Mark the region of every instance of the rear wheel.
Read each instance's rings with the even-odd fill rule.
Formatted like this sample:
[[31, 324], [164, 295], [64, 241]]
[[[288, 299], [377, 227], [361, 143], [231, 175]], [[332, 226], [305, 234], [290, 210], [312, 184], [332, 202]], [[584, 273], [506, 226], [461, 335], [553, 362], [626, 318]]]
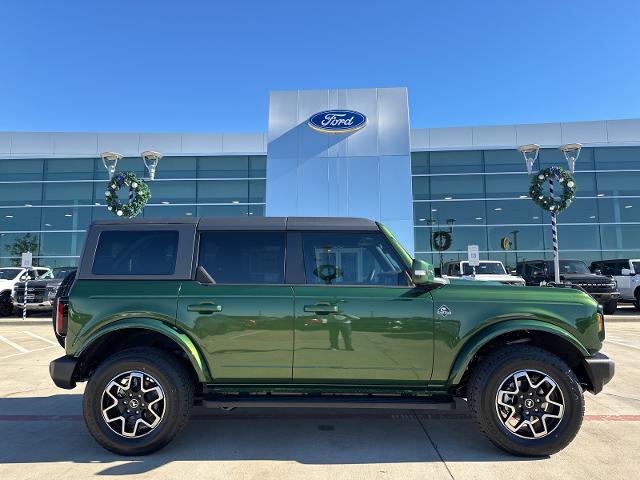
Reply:
[[124, 350], [109, 358], [97, 368], [87, 384], [83, 400], [83, 412], [86, 424], [91, 434], [101, 446], [115, 453], [126, 455], [144, 455], [159, 450], [172, 440], [185, 425], [189, 417], [193, 403], [194, 385], [190, 375], [183, 364], [164, 351], [151, 348], [142, 347]]
[[610, 315], [615, 313], [617, 309], [617, 301], [612, 301], [603, 305], [603, 310], [605, 314]]
[[636, 299], [634, 303], [635, 307], [640, 310], [640, 289], [638, 289], [635, 293], [635, 299]]
[[573, 371], [564, 361], [547, 351], [536, 347], [522, 345], [501, 348], [488, 355], [472, 372], [468, 387], [468, 404], [471, 412], [483, 433], [497, 446], [510, 453], [523, 456], [545, 456], [558, 452], [571, 442], [580, 428], [584, 413], [584, 401], [581, 387]]

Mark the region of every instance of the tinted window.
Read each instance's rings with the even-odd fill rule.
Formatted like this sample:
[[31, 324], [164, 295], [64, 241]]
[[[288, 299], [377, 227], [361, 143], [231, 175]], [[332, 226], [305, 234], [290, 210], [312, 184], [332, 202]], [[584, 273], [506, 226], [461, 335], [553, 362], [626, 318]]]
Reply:
[[200, 245], [199, 265], [204, 267], [218, 284], [284, 284], [285, 238], [284, 232], [245, 232], [206, 232], [201, 234]]
[[407, 285], [408, 281], [397, 255], [384, 240], [382, 235], [374, 233], [303, 233], [303, 245], [306, 280], [307, 284], [344, 285]]
[[176, 262], [176, 254], [178, 246], [178, 231], [164, 231], [105, 231], [101, 233], [96, 250], [92, 272], [96, 275], [170, 275], [174, 273]]

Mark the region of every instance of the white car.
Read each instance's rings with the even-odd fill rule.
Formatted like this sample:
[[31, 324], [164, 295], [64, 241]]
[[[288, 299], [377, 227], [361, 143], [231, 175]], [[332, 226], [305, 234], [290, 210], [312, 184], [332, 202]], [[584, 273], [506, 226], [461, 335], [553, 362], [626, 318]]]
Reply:
[[444, 264], [444, 277], [456, 277], [479, 281], [494, 281], [509, 285], [525, 286], [526, 282], [522, 277], [509, 274], [501, 261], [486, 260], [479, 262], [479, 266], [475, 266], [475, 276], [474, 273], [474, 268], [470, 266], [468, 261], [462, 261], [448, 262]]
[[[28, 269], [20, 267], [2, 267], [0, 270], [0, 317], [9, 316], [13, 311], [13, 306], [12, 295], [15, 284], [20, 281], [25, 279], [28, 273]], [[35, 276], [38, 277], [45, 274], [51, 270], [49, 268], [41, 267], [34, 267]]]
[[610, 276], [617, 282], [617, 287], [620, 293], [620, 301], [625, 302], [632, 302], [640, 310], [640, 259], [629, 258], [621, 259], [596, 261], [591, 264], [590, 270], [595, 273], [599, 273], [603, 275]]

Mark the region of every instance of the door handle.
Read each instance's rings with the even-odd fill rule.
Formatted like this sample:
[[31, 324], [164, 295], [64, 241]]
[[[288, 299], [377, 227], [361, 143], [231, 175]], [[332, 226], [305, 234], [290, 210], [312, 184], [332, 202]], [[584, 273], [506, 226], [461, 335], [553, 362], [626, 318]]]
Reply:
[[338, 313], [338, 305], [328, 305], [316, 304], [314, 305], [305, 305], [303, 309], [305, 312], [314, 313]]
[[187, 305], [187, 311], [192, 312], [196, 312], [204, 314], [211, 314], [222, 311], [222, 306], [214, 303], [201, 303], [199, 304]]

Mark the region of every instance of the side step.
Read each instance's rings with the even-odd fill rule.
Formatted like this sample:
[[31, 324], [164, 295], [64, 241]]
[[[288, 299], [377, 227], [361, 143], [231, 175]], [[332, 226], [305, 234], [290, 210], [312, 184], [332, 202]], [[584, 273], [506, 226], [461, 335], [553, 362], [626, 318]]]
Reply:
[[455, 402], [451, 396], [426, 396], [422, 397], [410, 396], [406, 397], [398, 396], [352, 395], [339, 395], [335, 394], [327, 395], [284, 395], [280, 394], [274, 395], [224, 395], [209, 394], [202, 399], [202, 406], [209, 408], [257, 408], [270, 407], [274, 408], [289, 407], [324, 408], [358, 408], [436, 410], [455, 410]]

